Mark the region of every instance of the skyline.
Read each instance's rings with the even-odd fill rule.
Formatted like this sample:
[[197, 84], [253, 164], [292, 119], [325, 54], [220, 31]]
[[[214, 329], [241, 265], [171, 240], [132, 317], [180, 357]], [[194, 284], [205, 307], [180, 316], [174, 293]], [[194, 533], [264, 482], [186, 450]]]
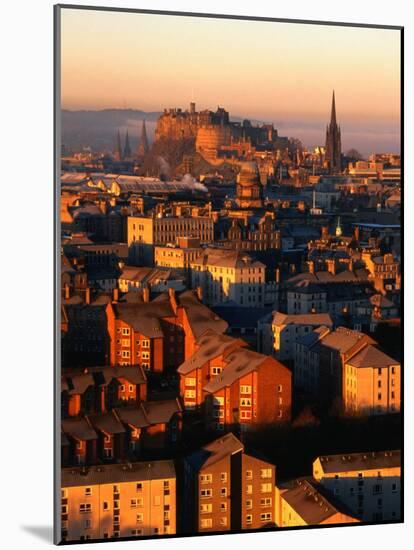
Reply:
[[194, 99], [199, 109], [223, 106], [233, 115], [274, 123], [280, 134], [300, 138], [306, 146], [320, 145], [329, 116], [331, 94], [334, 88], [337, 100], [338, 120], [343, 132], [344, 149], [355, 147], [365, 154], [378, 150], [400, 150], [400, 65], [394, 61], [400, 58], [399, 32], [394, 30], [219, 19], [198, 18], [64, 9], [62, 20], [62, 107], [70, 110], [116, 108], [129, 108], [147, 111], [161, 111], [166, 107], [185, 107]]

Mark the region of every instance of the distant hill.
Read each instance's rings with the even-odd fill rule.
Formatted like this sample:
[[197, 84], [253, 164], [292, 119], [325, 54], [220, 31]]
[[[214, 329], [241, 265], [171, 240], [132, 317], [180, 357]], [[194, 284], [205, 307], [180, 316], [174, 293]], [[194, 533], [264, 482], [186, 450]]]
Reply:
[[[83, 147], [90, 146], [95, 151], [114, 150], [118, 128], [121, 131], [122, 144], [128, 129], [131, 146], [133, 150], [137, 147], [142, 121], [146, 120], [148, 139], [151, 144], [154, 139], [156, 121], [163, 112], [146, 112], [141, 110], [131, 109], [78, 110], [70, 110], [62, 109], [62, 143], [68, 148], [78, 150]], [[231, 120], [241, 122], [243, 117], [231, 117]], [[257, 124], [261, 121], [252, 120], [252, 124]]]

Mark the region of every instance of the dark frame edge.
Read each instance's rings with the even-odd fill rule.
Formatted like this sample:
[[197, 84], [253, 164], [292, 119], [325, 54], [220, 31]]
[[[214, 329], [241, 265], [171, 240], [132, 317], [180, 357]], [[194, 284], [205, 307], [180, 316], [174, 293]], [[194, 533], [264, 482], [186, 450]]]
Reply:
[[58, 4], [55, 6], [64, 9], [78, 9], [82, 10], [118, 12], [158, 15], [197, 17], [227, 19], [266, 22], [273, 22], [314, 25], [337, 26], [379, 29], [398, 30], [402, 30], [404, 26], [377, 24], [359, 23], [332, 21], [312, 20], [282, 18], [275, 18], [260, 16], [234, 15], [230, 14], [207, 13], [195, 12], [185, 12], [165, 10], [158, 10], [144, 9], [125, 7], [101, 6], [94, 6], [70, 4]]
[[59, 187], [60, 175], [61, 121], [61, 80], [60, 75], [61, 55], [61, 5], [53, 5], [53, 92], [54, 96], [53, 119], [53, 189], [54, 193], [53, 208], [53, 246], [54, 250], [53, 275], [54, 308], [53, 323], [53, 336], [54, 340], [53, 353], [53, 384], [54, 388], [53, 405], [54, 410], [53, 421], [54, 430], [53, 435], [53, 469], [54, 473], [53, 480], [53, 544], [58, 545], [61, 541], [60, 491], [61, 481], [61, 474], [60, 469], [61, 459], [60, 436], [60, 389], [61, 349], [59, 323], [60, 311], [60, 257], [59, 253], [60, 233], [60, 191]]

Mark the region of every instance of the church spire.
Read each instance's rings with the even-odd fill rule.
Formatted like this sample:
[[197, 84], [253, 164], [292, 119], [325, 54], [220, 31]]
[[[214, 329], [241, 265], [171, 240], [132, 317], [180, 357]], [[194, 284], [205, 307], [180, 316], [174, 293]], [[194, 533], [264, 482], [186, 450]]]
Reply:
[[137, 152], [137, 156], [140, 157], [145, 157], [148, 152], [149, 148], [148, 144], [148, 140], [146, 130], [145, 118], [142, 124], [141, 135], [138, 146]]
[[128, 129], [126, 133], [124, 152], [124, 159], [127, 159], [131, 157], [131, 150], [129, 140], [129, 136]]
[[330, 125], [332, 126], [336, 126], [336, 115], [335, 96], [335, 92], [333, 89], [332, 101], [331, 112], [331, 116]]

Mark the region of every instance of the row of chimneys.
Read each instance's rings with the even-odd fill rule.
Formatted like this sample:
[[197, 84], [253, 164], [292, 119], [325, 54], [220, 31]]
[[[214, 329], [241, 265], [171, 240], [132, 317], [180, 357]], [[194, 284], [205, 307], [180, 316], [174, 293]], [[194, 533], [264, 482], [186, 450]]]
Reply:
[[[178, 306], [176, 301], [175, 290], [169, 287], [168, 292], [171, 304], [175, 313]], [[148, 303], [150, 300], [150, 291], [148, 287], [144, 287], [142, 290], [142, 298], [144, 303]], [[69, 284], [65, 283], [63, 290], [63, 297], [66, 301], [70, 298], [71, 294], [71, 288]], [[90, 304], [91, 295], [90, 288], [86, 287], [82, 292], [84, 296], [84, 301], [86, 305]], [[119, 291], [118, 287], [115, 287], [112, 292], [112, 302], [119, 302]], [[195, 289], [198, 299], [202, 302], [202, 289], [200, 286]]]
[[[326, 262], [327, 271], [333, 275], [336, 275], [337, 271], [337, 261], [334, 259], [327, 259]], [[354, 267], [352, 258], [348, 259], [341, 259], [339, 263], [346, 264], [349, 271], [352, 272]], [[315, 263], [312, 259], [306, 262], [308, 267], [308, 272], [314, 274], [315, 272]]]

